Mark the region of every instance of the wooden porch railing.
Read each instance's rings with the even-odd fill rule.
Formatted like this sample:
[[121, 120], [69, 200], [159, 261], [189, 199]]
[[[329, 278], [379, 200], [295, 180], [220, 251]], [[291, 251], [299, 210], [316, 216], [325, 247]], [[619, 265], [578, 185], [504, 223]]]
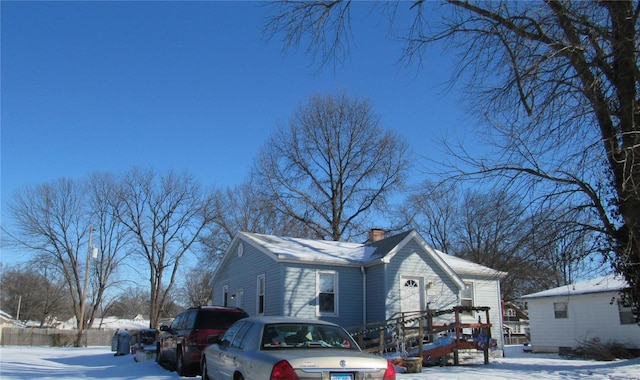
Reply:
[[[489, 307], [471, 307], [457, 306], [450, 309], [407, 312], [399, 313], [386, 321], [370, 323], [347, 329], [358, 342], [361, 348], [366, 352], [382, 354], [386, 352], [399, 350], [407, 352], [417, 349], [418, 355], [424, 359], [428, 357], [437, 358], [453, 352], [455, 365], [459, 365], [458, 350], [463, 349], [481, 349], [484, 353], [484, 363], [488, 364], [488, 352], [491, 340], [491, 325], [489, 317]], [[435, 336], [443, 332], [447, 332], [454, 336], [450, 344], [424, 350], [424, 341], [432, 342]], [[480, 322], [481, 317], [477, 323], [461, 323], [460, 312], [485, 312], [484, 323]], [[453, 314], [453, 322], [440, 325], [434, 324], [434, 318]], [[468, 336], [463, 333], [463, 329], [472, 329], [473, 340], [469, 341]]]

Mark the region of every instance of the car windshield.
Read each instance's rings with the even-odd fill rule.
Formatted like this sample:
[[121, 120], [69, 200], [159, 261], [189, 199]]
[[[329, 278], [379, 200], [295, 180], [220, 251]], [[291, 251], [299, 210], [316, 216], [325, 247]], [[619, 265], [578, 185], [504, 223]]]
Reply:
[[351, 349], [357, 349], [355, 342], [342, 328], [335, 326], [319, 324], [288, 324], [269, 324], [265, 326], [262, 339], [261, 349], [274, 349], [297, 348], [307, 347], [312, 348], [328, 348]]

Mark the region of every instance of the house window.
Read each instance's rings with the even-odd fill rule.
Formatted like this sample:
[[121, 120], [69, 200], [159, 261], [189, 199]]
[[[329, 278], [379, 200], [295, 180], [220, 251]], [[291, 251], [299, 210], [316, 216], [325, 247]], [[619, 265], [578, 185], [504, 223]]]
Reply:
[[505, 316], [510, 317], [515, 317], [516, 315], [516, 313], [514, 309], [506, 309], [505, 312]]
[[517, 323], [512, 326], [512, 332], [516, 334], [518, 334], [522, 333], [521, 328], [521, 327], [520, 323]]
[[559, 303], [555, 303], [553, 304], [555, 317], [557, 319], [564, 318], [568, 318], [567, 306], [567, 302], [561, 302]]
[[257, 313], [258, 315], [262, 315], [264, 314], [265, 302], [265, 275], [261, 275], [257, 277]]
[[337, 298], [338, 276], [336, 272], [317, 272], [317, 296], [318, 302], [317, 309], [319, 314], [330, 315], [338, 315], [337, 302]]
[[[473, 283], [465, 283], [465, 285], [461, 295], [461, 306], [466, 307], [473, 307], [474, 305], [473, 301], [474, 289]], [[465, 311], [464, 314], [473, 315], [473, 311]]]
[[229, 293], [228, 289], [228, 285], [224, 285], [223, 288], [223, 306], [226, 307], [228, 306], [228, 297]]
[[619, 298], [617, 302], [619, 311], [620, 324], [636, 324], [635, 319], [632, 310], [631, 303], [626, 301], [625, 299], [621, 299]]

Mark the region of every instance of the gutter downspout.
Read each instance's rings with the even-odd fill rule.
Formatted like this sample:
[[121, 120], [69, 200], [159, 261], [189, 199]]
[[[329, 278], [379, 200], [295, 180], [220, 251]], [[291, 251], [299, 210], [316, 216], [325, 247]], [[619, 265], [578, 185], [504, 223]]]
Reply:
[[365, 270], [364, 265], [361, 265], [360, 268], [362, 276], [362, 292], [363, 296], [362, 309], [363, 307], [362, 314], [362, 320], [363, 326], [366, 326], [367, 322], [367, 297], [366, 278], [366, 274]]
[[[499, 300], [498, 309], [498, 316], [499, 320], [498, 327], [495, 335], [500, 337], [500, 349], [502, 349], [502, 357], [505, 357], [505, 345], [503, 327], [504, 326], [503, 309], [501, 306], [502, 302], [500, 281], [498, 279], [497, 284], [497, 299]], [[492, 331], [492, 335], [494, 335], [493, 333]]]

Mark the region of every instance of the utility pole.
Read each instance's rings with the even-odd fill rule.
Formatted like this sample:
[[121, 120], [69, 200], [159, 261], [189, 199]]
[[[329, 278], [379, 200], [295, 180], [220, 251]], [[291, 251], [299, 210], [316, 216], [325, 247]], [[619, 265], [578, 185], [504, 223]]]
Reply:
[[16, 322], [19, 322], [21, 305], [21, 300], [22, 296], [20, 294], [19, 298], [17, 312], [16, 318]]

